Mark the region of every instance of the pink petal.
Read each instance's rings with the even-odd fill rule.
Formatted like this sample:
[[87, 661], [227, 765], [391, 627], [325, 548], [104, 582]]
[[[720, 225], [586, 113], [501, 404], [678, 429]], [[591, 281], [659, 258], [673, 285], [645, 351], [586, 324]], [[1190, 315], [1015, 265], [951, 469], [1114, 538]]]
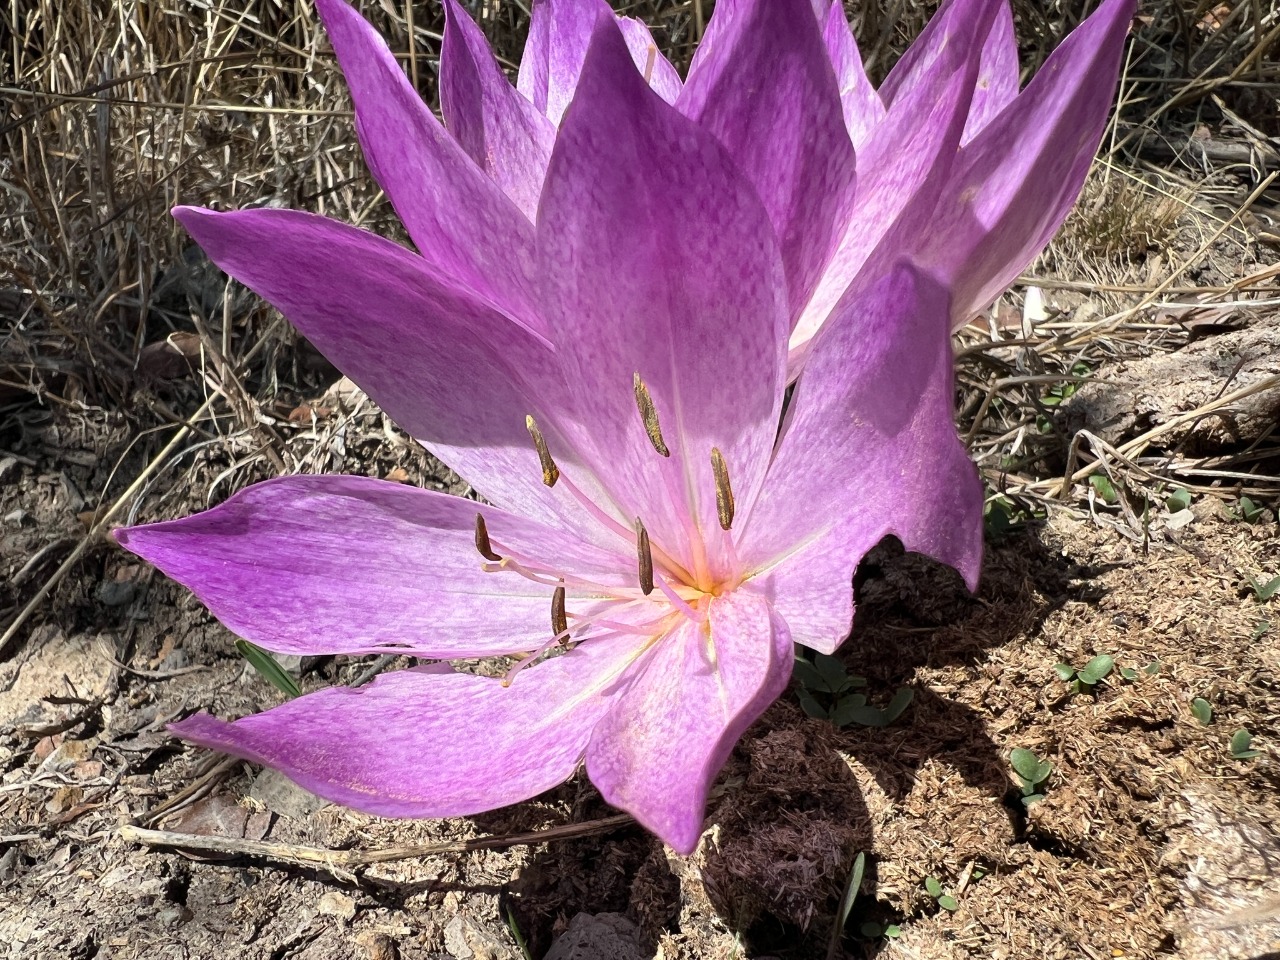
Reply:
[[555, 410], [554, 391], [562, 379], [554, 352], [544, 340], [472, 298], [414, 254], [386, 240], [334, 221], [295, 211], [259, 210], [225, 213], [180, 206], [173, 213], [217, 265], [272, 303], [323, 353], [358, 384], [395, 421], [476, 487], [489, 502], [552, 523], [574, 510], [558, 508], [541, 483], [541, 469], [523, 420], [528, 413], [537, 414], [550, 431], [552, 419], [541, 415], [548, 406]]
[[[487, 573], [474, 541], [476, 514], [484, 514], [492, 541], [507, 549], [606, 583], [634, 583], [633, 563], [589, 546], [560, 531], [469, 500], [390, 482], [350, 476], [301, 476], [276, 479], [252, 486], [212, 509], [183, 519], [117, 530], [115, 540], [187, 587], [233, 632], [271, 650], [286, 654], [397, 653], [452, 659], [506, 654], [535, 649], [550, 640], [552, 588], [509, 571]], [[583, 594], [576, 584], [567, 589], [572, 601]]]
[[[891, 266], [904, 252], [887, 241], [896, 223], [919, 192], [925, 194], [917, 208], [928, 212], [937, 200], [932, 187], [943, 182], [956, 157], [979, 69], [977, 38], [989, 28], [987, 22], [965, 19], [953, 21], [946, 32], [949, 41], [929, 47], [929, 55], [918, 57], [913, 82], [893, 101], [858, 158], [859, 177], [855, 211], [817, 289], [791, 336], [792, 370], [797, 370], [810, 341], [868, 264], [874, 254], [879, 271]], [[906, 240], [913, 244], [920, 242], [913, 233], [927, 224], [916, 222]], [[874, 280], [880, 273], [868, 272], [866, 281]]]
[[841, 4], [836, 3], [831, 5], [823, 24], [823, 38], [838, 81], [844, 120], [855, 150], [860, 151], [869, 141], [872, 133], [884, 118], [886, 112], [883, 101], [865, 73], [858, 48]]
[[998, 7], [1007, 4], [1007, 0], [945, 0], [922, 31], [895, 64], [879, 88], [879, 94], [887, 106], [892, 106], [894, 102], [922, 83], [929, 83], [928, 75], [932, 68], [931, 64], [939, 58], [947, 46], [963, 39], [967, 48], [981, 49], [976, 39], [987, 35], [988, 30], [979, 28], [979, 32], [974, 32], [971, 25], [988, 25], [992, 23]]
[[1011, 7], [1006, 0], [998, 5], [991, 29], [983, 44], [979, 74], [962, 141], [967, 143], [1018, 95], [1019, 87], [1019, 71], [1018, 50]]
[[537, 325], [539, 315], [530, 297], [530, 259], [533, 225], [444, 129], [412, 87], [380, 35], [343, 0], [316, 0], [316, 7], [326, 27], [355, 104], [357, 133], [369, 168], [385, 191], [422, 256], [514, 318]]
[[447, 127], [477, 165], [486, 171], [531, 222], [536, 215], [538, 199], [555, 135], [555, 126], [512, 87], [496, 61], [483, 34], [455, 0], [446, 0], [447, 21], [440, 56], [439, 84], [441, 107]]
[[528, 36], [519, 67], [516, 89], [555, 125], [559, 126], [565, 110], [573, 96], [594, 25], [601, 17], [612, 16], [612, 11], [603, 0], [537, 0], [533, 7]]
[[840, 94], [818, 23], [813, 17], [810, 0], [742, 0], [730, 24], [718, 30], [711, 49], [691, 71], [677, 107], [720, 141], [761, 197], [779, 239], [794, 317], [805, 306], [850, 216], [854, 202], [855, 155], [845, 123]]
[[[574, 103], [560, 131], [544, 190], [538, 225], [539, 262], [550, 324], [560, 345], [587, 443], [594, 445], [598, 473], [611, 479], [619, 516], [643, 519], [654, 543], [690, 562], [691, 521], [698, 523], [704, 538], [719, 536], [710, 449], [718, 447], [727, 462], [734, 492], [744, 503], [753, 498], [772, 441], [781, 398], [786, 317], [781, 269], [766, 212], [718, 143], [642, 83], [615, 25], [602, 21], [584, 66]], [[646, 436], [632, 387], [636, 372], [648, 384], [671, 458], [660, 457]]]
[[593, 30], [599, 20], [607, 17], [621, 29], [636, 68], [656, 92], [668, 102], [674, 101], [681, 88], [679, 75], [657, 48], [647, 27], [632, 18], [614, 16], [605, 0], [535, 0], [528, 37], [521, 61], [517, 84], [518, 90], [555, 124], [559, 126], [575, 92]]
[[586, 752], [587, 773], [608, 802], [627, 811], [681, 855], [691, 854], [700, 836], [708, 791], [739, 738], [788, 685], [794, 653], [787, 624], [759, 597], [742, 590], [714, 599], [706, 625], [684, 621], [658, 642], [633, 670], [634, 678], [595, 728]]
[[525, 800], [559, 784], [573, 774], [599, 717], [608, 708], [618, 677], [633, 658], [622, 644], [585, 644], [571, 652], [525, 670], [505, 689], [499, 680], [458, 673], [432, 673], [408, 670], [380, 676], [365, 688], [328, 688], [230, 723], [199, 713], [169, 728], [187, 740], [273, 767], [321, 797], [373, 814], [391, 817], [442, 817], [470, 815]]
[[746, 568], [760, 571], [748, 583], [765, 594], [790, 627], [797, 642], [830, 653], [845, 640], [853, 623], [852, 574], [861, 557], [886, 534], [898, 535], [908, 550], [924, 553], [959, 569], [972, 590], [976, 585], [982, 558], [982, 486], [953, 424], [953, 379], [946, 290], [908, 266], [890, 272], [862, 295], [842, 304], [821, 332], [797, 384], [779, 446], [759, 500], [743, 533], [740, 551]]
[[953, 288], [953, 321], [960, 326], [993, 301], [1044, 248], [1074, 205], [1104, 131], [1113, 98], [1126, 37], [1135, 9], [1135, 0], [1107, 0], [1059, 46], [1017, 99], [994, 119], [963, 150], [941, 194], [943, 201], [932, 215], [921, 261]]
[[660, 51], [648, 27], [643, 21], [630, 17], [618, 16], [617, 21], [636, 66], [653, 90], [666, 102], [674, 104], [681, 93], [683, 83], [677, 70]]

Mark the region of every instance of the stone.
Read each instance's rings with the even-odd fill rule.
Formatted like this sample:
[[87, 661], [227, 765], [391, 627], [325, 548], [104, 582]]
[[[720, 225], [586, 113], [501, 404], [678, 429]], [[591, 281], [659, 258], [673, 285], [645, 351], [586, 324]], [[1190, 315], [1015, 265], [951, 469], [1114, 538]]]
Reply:
[[612, 913], [592, 914], [580, 913], [574, 917], [565, 933], [555, 941], [544, 960], [648, 960], [648, 955], [640, 946], [638, 928], [622, 914]]

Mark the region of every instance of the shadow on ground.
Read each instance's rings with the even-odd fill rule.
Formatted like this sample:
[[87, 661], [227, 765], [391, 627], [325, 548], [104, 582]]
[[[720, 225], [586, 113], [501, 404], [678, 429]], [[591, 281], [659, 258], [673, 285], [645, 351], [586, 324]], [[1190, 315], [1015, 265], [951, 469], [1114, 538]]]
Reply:
[[[851, 639], [839, 653], [849, 673], [866, 678], [869, 700], [883, 704], [901, 686], [913, 689], [913, 705], [890, 728], [845, 727], [804, 715], [792, 689], [744, 737], [716, 785], [703, 845], [691, 859], [674, 857], [640, 831], [546, 847], [513, 880], [506, 900], [534, 957], [542, 955], [576, 912], [625, 912], [639, 922], [647, 950], [673, 938], [691, 955], [715, 956], [731, 940], [751, 956], [824, 957], [836, 910], [855, 857], [884, 843], [884, 826], [914, 804], [923, 779], [958, 778], [964, 785], [952, 823], [1009, 844], [1023, 832], [1020, 803], [1012, 795], [1008, 761], [988, 732], [994, 719], [950, 697], [946, 685], [920, 680], [920, 672], [955, 666], [980, 673], [989, 651], [1036, 632], [1047, 616], [1072, 595], [1072, 583], [1088, 575], [1025, 531], [988, 550], [981, 591], [972, 598], [954, 572], [887, 540], [868, 556], [857, 576], [858, 614]], [[894, 908], [877, 900], [881, 879], [873, 858], [848, 930], [856, 932], [863, 921], [894, 921]], [[584, 778], [566, 786], [575, 818], [589, 819], [609, 812]], [[846, 945], [855, 955], [871, 946], [851, 938]]]

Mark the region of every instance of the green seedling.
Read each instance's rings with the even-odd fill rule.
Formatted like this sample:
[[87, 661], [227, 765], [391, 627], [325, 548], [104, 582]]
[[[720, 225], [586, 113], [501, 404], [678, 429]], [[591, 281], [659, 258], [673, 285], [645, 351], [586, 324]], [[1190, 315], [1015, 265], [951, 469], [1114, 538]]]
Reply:
[[834, 960], [838, 953], [844, 929], [861, 886], [865, 870], [866, 860], [866, 853], [861, 851], [855, 857], [829, 937], [827, 960]]
[[871, 727], [886, 727], [899, 718], [913, 700], [913, 690], [904, 687], [897, 690], [886, 707], [882, 709], [868, 704], [866, 695], [855, 691], [866, 686], [865, 678], [849, 675], [839, 658], [816, 653], [812, 662], [802, 657], [797, 657], [794, 666], [794, 673], [799, 683], [797, 696], [802, 709], [811, 717], [827, 719], [840, 728], [854, 723]]
[[860, 931], [863, 938], [873, 940], [882, 938], [895, 939], [901, 936], [902, 932], [900, 926], [896, 924], [883, 925], [874, 921], [869, 921], [861, 924]]
[[1241, 496], [1233, 512], [1238, 519], [1250, 524], [1256, 523], [1263, 519], [1265, 514], [1265, 508], [1246, 496]]
[[1266, 602], [1270, 600], [1280, 592], [1280, 576], [1278, 576], [1264, 583], [1257, 579], [1250, 577], [1249, 582], [1255, 597], [1258, 602]]
[[1170, 513], [1176, 513], [1189, 508], [1192, 502], [1192, 497], [1190, 491], [1185, 488], [1174, 488], [1165, 499], [1165, 505]]
[[1233, 758], [1239, 760], [1251, 759], [1260, 756], [1261, 752], [1251, 747], [1252, 741], [1252, 735], [1248, 730], [1242, 728], [1234, 733], [1230, 741], [1230, 753]]
[[1089, 477], [1089, 484], [1098, 498], [1110, 506], [1119, 502], [1119, 495], [1113, 483], [1105, 474], [1094, 474]]
[[930, 876], [925, 879], [924, 884], [927, 892], [938, 904], [942, 909], [952, 912], [958, 909], [958, 903], [954, 897], [946, 892], [941, 884], [935, 877]]
[[299, 697], [302, 692], [296, 681], [272, 656], [269, 652], [246, 640], [238, 639], [234, 642], [236, 649], [253, 668], [271, 684], [291, 698]]
[[516, 943], [524, 960], [533, 960], [532, 953], [519, 927], [513, 911], [509, 904], [505, 911], [505, 916], [508, 929]]
[[1250, 641], [1256, 641], [1272, 629], [1272, 625], [1270, 621], [1263, 620], [1257, 623], [1251, 634]]
[[[1078, 361], [1071, 368], [1069, 375], [1071, 379], [1066, 380], [1051, 387], [1040, 399], [1041, 404], [1048, 408], [1056, 408], [1076, 393], [1084, 380], [1092, 371], [1092, 367], [1084, 361]], [[1052, 426], [1047, 417], [1042, 414], [1037, 417], [1038, 427], [1042, 432], [1047, 432]]]
[[1032, 510], [1010, 498], [1002, 495], [997, 495], [990, 498], [984, 505], [984, 531], [988, 541], [998, 543], [1022, 530], [1036, 515]]
[[1046, 761], [1042, 761], [1030, 750], [1023, 748], [1014, 748], [1010, 755], [1010, 761], [1021, 787], [1022, 795], [1021, 799], [1025, 808], [1045, 798], [1042, 790], [1052, 770], [1052, 765]]
[[[1092, 692], [1098, 683], [1107, 677], [1114, 668], [1114, 658], [1106, 654], [1096, 656], [1083, 666], [1078, 668], [1066, 663], [1055, 664], [1054, 670], [1060, 679], [1071, 684], [1071, 693]], [[1135, 675], [1125, 679], [1134, 679]]]
[[1207, 726], [1212, 722], [1213, 713], [1211, 704], [1203, 698], [1197, 697], [1191, 701], [1191, 711], [1193, 715], [1202, 725]]

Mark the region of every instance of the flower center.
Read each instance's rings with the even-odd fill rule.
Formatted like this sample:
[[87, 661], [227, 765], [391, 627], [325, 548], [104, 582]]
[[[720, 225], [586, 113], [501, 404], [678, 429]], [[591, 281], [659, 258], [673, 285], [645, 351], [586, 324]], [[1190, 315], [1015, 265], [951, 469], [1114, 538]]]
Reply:
[[[716, 516], [723, 535], [716, 536], [717, 562], [711, 563], [703, 533], [690, 512], [688, 553], [691, 561], [685, 563], [653, 541], [641, 517], [628, 526], [586, 494], [558, 465], [535, 418], [527, 415], [526, 425], [539, 459], [543, 482], [548, 488], [559, 487], [603, 528], [634, 547], [636, 560], [634, 580], [616, 568], [596, 573], [568, 570], [556, 562], [526, 554], [499, 540], [492, 540], [482, 513], [476, 515], [475, 544], [488, 572], [511, 572], [552, 589], [549, 640], [513, 666], [504, 682], [508, 684], [523, 667], [559, 645], [567, 647], [602, 635], [629, 634], [655, 642], [684, 620], [706, 623], [711, 599], [737, 587], [740, 568], [731, 531], [736, 509], [727, 462], [718, 447], [710, 449], [710, 466], [715, 489]], [[638, 372], [633, 377], [633, 389], [641, 423], [652, 448], [664, 459], [672, 456], [662, 432], [654, 400]], [[682, 483], [672, 480], [670, 472], [663, 474], [663, 482], [682, 510], [690, 510]], [[568, 590], [579, 596], [577, 611], [565, 608]]]

